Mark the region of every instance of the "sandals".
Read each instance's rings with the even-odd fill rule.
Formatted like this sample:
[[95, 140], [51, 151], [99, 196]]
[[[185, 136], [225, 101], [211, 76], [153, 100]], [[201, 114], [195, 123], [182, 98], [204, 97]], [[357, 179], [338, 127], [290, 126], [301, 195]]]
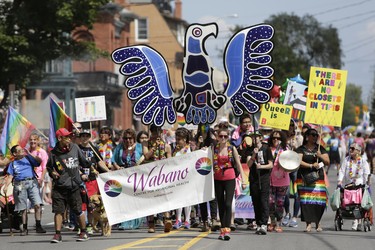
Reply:
[[283, 229], [279, 226], [277, 226], [274, 228], [275, 232], [279, 233], [283, 232]]
[[274, 231], [275, 227], [274, 225], [270, 224], [268, 224], [267, 227], [267, 231], [270, 232]]
[[304, 232], [311, 232], [311, 228], [312, 228], [311, 224], [307, 224], [306, 229], [305, 228]]
[[322, 232], [323, 230], [320, 224], [317, 224], [316, 231], [318, 232]]

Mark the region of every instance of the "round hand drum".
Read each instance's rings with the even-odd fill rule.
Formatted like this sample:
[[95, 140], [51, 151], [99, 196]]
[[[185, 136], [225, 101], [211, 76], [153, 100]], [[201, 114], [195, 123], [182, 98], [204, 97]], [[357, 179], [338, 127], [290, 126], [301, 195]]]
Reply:
[[291, 150], [287, 150], [280, 153], [279, 160], [280, 166], [287, 172], [292, 172], [298, 169], [301, 161], [299, 155], [294, 151]]

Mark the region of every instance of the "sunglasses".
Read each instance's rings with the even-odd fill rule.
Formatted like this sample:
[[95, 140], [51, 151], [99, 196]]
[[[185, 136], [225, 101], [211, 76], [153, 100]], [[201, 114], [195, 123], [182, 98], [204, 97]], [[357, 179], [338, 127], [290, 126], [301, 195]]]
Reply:
[[273, 137], [273, 140], [281, 140], [281, 137]]
[[352, 147], [350, 147], [350, 150], [356, 150], [356, 148]]
[[134, 138], [132, 137], [123, 137], [123, 140], [132, 140]]
[[312, 134], [308, 134], [314, 137], [318, 137], [318, 134], [314, 133], [310, 133]]
[[219, 138], [228, 138], [228, 135], [218, 135]]

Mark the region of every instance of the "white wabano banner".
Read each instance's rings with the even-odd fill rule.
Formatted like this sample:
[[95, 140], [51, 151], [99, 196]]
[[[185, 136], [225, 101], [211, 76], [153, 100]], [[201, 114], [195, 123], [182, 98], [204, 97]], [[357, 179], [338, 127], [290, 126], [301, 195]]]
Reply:
[[190, 153], [134, 167], [100, 174], [97, 179], [102, 198], [110, 225], [133, 219], [142, 217], [209, 201], [214, 199], [214, 192], [212, 164], [212, 153], [209, 148], [208, 150], [200, 150]]

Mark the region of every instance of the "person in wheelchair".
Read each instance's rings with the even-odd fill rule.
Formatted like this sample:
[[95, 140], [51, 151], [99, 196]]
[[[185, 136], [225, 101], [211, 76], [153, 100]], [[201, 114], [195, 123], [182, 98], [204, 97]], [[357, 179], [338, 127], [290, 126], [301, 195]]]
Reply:
[[[349, 189], [355, 189], [362, 188], [366, 185], [370, 171], [369, 165], [367, 161], [363, 158], [361, 154], [362, 148], [359, 144], [355, 143], [350, 145], [349, 154], [344, 160], [341, 165], [339, 170], [338, 181], [338, 187]], [[354, 219], [352, 223], [352, 230], [361, 230], [361, 224], [360, 219]]]

